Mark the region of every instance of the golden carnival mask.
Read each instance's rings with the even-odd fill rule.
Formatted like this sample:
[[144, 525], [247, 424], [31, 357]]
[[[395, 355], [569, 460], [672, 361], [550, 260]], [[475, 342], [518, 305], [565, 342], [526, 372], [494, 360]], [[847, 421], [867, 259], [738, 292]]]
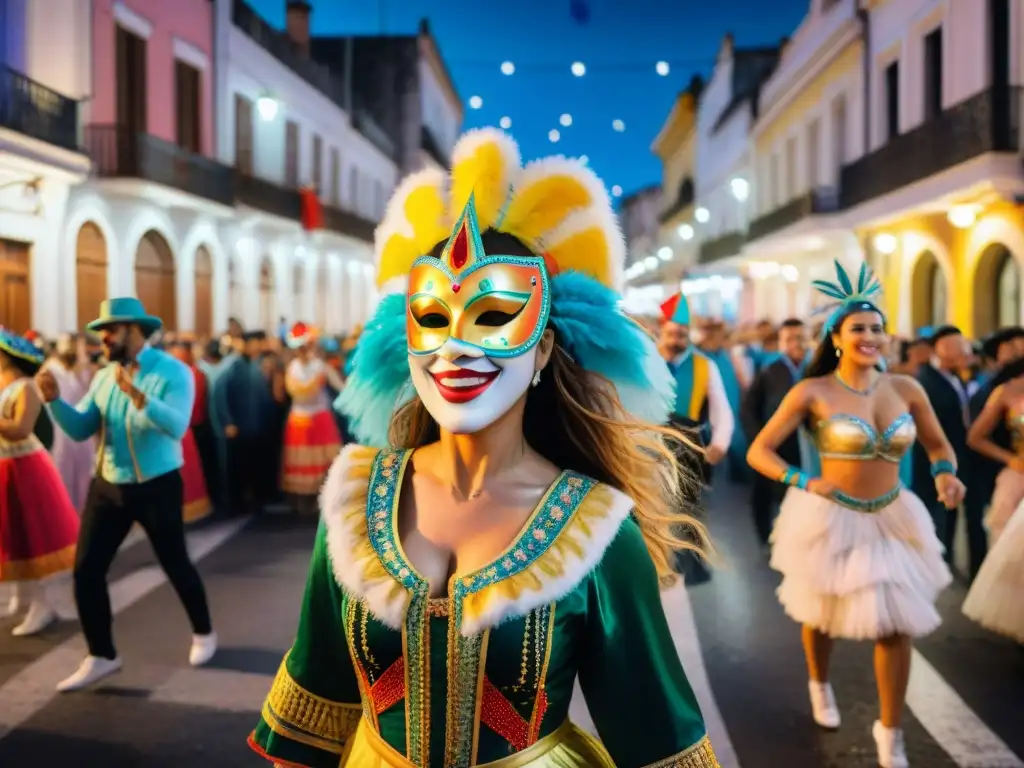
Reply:
[[491, 357], [513, 357], [529, 351], [539, 340], [547, 324], [550, 310], [550, 286], [544, 259], [540, 256], [528, 257], [485, 253], [476, 217], [474, 198], [472, 194], [439, 258], [423, 255], [413, 262], [409, 277], [406, 323], [409, 353], [413, 355], [435, 354], [450, 338], [474, 347]]

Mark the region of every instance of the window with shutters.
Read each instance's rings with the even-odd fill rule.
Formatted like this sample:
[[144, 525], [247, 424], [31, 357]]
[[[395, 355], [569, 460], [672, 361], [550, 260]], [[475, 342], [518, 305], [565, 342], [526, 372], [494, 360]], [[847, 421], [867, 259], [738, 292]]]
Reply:
[[298, 187], [299, 181], [299, 129], [298, 124], [293, 121], [286, 122], [286, 137], [285, 150], [286, 154], [285, 171], [285, 186], [293, 188]]
[[312, 144], [312, 172], [311, 176], [313, 189], [315, 190], [318, 196], [322, 198], [324, 191], [322, 185], [322, 171], [323, 161], [322, 152], [323, 148], [321, 135], [314, 134]]
[[240, 94], [235, 93], [235, 166], [240, 172], [249, 176], [253, 175], [254, 141], [253, 103]]
[[341, 160], [338, 148], [331, 148], [330, 180], [329, 201], [332, 205], [337, 206], [341, 204], [340, 176], [341, 172]]
[[178, 146], [196, 154], [201, 154], [201, 98], [202, 76], [198, 69], [178, 59], [175, 63], [176, 138]]
[[116, 76], [116, 112], [118, 125], [130, 133], [147, 132], [147, 41], [118, 25], [115, 40]]

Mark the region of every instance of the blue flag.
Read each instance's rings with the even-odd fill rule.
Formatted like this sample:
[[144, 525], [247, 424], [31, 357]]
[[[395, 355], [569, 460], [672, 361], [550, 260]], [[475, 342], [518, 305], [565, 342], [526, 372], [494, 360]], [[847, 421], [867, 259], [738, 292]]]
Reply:
[[587, 0], [570, 0], [570, 15], [575, 22], [581, 25], [586, 24], [590, 19], [590, 8]]

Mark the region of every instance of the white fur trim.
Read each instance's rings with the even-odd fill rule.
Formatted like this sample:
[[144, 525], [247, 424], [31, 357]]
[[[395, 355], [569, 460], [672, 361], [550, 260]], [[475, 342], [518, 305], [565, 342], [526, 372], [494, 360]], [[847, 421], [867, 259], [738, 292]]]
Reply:
[[[367, 453], [371, 464], [377, 453], [371, 453], [363, 446], [352, 444], [345, 446], [330, 468], [320, 495], [321, 517], [327, 527], [327, 547], [335, 580], [350, 596], [363, 600], [375, 618], [392, 629], [401, 629], [410, 599], [408, 592], [385, 571], [372, 547], [366, 557], [356, 560], [357, 544], [360, 539], [367, 539], [365, 508], [370, 482], [361, 472], [358, 478], [346, 478], [347, 471], [357, 462], [367, 461], [359, 453]], [[362, 515], [354, 517], [346, 514], [355, 503], [361, 503]], [[378, 570], [382, 574], [380, 579], [368, 579], [366, 573]]]
[[409, 275], [401, 275], [391, 278], [379, 287], [379, 294], [381, 297], [396, 293], [403, 294], [407, 293]]
[[610, 206], [598, 204], [572, 213], [550, 232], [543, 237], [543, 245], [545, 249], [553, 249], [570, 237], [591, 228], [600, 228], [605, 234], [609, 251], [608, 256], [611, 279], [609, 287], [620, 293], [623, 285], [623, 266], [625, 262], [626, 248], [625, 241], [620, 228], [618, 218]]
[[404, 207], [407, 199], [412, 192], [423, 187], [432, 187], [439, 190], [442, 202], [447, 198], [445, 187], [448, 179], [445, 172], [435, 168], [427, 168], [408, 175], [400, 183], [390, 198], [381, 222], [375, 230], [374, 243], [375, 262], [379, 267], [382, 250], [385, 244], [393, 235], [398, 234], [408, 238], [413, 238], [414, 234], [413, 224], [407, 218]]
[[[602, 486], [612, 497], [605, 516], [599, 520], [588, 519], [586, 526], [579, 525], [576, 518], [568, 524], [581, 544], [581, 555], [569, 554], [561, 563], [560, 575], [550, 576], [555, 569], [540, 570], [535, 563], [531, 565], [541, 583], [540, 591], [523, 591], [516, 600], [492, 600], [479, 615], [464, 618], [461, 629], [463, 636], [470, 637], [511, 618], [524, 616], [537, 608], [557, 601], [575, 589], [598, 565], [634, 506], [633, 500], [623, 493], [608, 486]], [[554, 556], [554, 552], [548, 551], [541, 558]], [[558, 535], [571, 533], [568, 528]]]

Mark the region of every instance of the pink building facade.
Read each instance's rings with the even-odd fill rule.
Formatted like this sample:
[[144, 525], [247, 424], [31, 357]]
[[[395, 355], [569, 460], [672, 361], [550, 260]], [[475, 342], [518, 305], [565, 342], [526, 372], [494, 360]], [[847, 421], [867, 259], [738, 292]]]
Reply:
[[198, 70], [201, 78], [200, 97], [200, 153], [211, 157], [215, 155], [214, 136], [213, 72], [210, 63], [213, 57], [214, 21], [214, 4], [207, 0], [93, 0], [92, 50], [93, 56], [93, 94], [89, 119], [92, 124], [113, 125], [118, 123], [118, 61], [117, 30], [118, 26], [145, 40], [146, 98], [146, 133], [172, 143], [177, 142], [176, 63], [182, 62]]

